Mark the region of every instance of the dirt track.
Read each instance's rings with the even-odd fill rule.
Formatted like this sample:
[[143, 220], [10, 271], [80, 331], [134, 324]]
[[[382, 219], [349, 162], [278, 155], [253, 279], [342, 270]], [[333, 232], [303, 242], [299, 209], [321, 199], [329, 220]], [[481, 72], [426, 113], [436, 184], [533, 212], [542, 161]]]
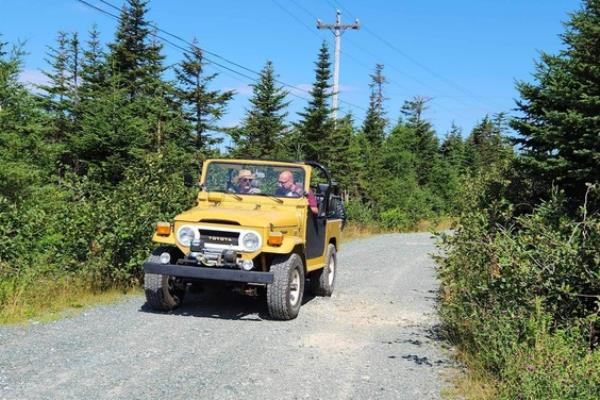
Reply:
[[152, 313], [145, 308], [143, 297], [134, 297], [117, 304], [89, 309], [82, 315], [46, 324], [34, 324], [18, 327], [0, 327], [0, 399], [304, 399], [436, 399], [444, 385], [444, 370], [452, 367], [436, 335], [435, 296], [436, 284], [433, 263], [428, 254], [435, 250], [430, 234], [391, 234], [355, 241], [345, 245], [339, 255], [339, 274], [333, 298], [306, 298], [298, 319], [286, 322], [266, 320], [266, 308], [261, 300], [229, 293], [193, 295], [187, 298], [184, 307], [172, 313]]

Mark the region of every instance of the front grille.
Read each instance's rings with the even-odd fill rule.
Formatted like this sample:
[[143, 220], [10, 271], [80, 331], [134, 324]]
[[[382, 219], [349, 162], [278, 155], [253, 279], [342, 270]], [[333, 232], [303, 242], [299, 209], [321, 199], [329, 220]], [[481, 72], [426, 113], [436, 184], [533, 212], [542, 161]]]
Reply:
[[204, 229], [200, 229], [200, 238], [203, 243], [207, 244], [211, 244], [231, 246], [237, 246], [239, 242], [239, 232], [230, 232]]

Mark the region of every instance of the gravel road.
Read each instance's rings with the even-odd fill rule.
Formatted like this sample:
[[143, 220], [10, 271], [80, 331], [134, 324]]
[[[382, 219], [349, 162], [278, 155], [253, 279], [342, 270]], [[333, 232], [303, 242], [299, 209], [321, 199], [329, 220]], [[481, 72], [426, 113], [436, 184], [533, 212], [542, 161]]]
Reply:
[[437, 285], [432, 261], [428, 254], [434, 251], [433, 240], [428, 233], [382, 235], [354, 241], [345, 245], [339, 255], [338, 280], [333, 298], [306, 298], [297, 320], [283, 322], [266, 320], [266, 307], [260, 299], [231, 293], [196, 294], [187, 298], [184, 307], [172, 313], [152, 313], [145, 308], [143, 296], [130, 297], [120, 303], [88, 309], [81, 315], [46, 324], [0, 327], [0, 399], [384, 399], [438, 399], [445, 382], [446, 370], [453, 368], [444, 344], [436, 336], [435, 292]]

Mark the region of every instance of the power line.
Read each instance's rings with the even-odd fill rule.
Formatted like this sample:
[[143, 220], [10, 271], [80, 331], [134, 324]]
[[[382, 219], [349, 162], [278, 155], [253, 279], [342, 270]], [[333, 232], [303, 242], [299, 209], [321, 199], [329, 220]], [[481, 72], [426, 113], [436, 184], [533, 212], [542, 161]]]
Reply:
[[[245, 78], [253, 82], [257, 82], [257, 79], [254, 77], [229, 67], [213, 60], [203, 55], [203, 60], [209, 64], [219, 67], [224, 74], [233, 78], [233, 76], [225, 72], [228, 71]], [[162, 36], [152, 32], [149, 32], [150, 35], [175, 48], [184, 52], [184, 53], [191, 54], [190, 49], [181, 46]], [[113, 14], [84, 0], [76, 0], [79, 2], [117, 20], [122, 20], [119, 16]], [[306, 101], [310, 100], [293, 92], [289, 91], [288, 94]], [[192, 43], [191, 43], [191, 47], [204, 51]], [[291, 85], [285, 84], [286, 86], [296, 88]], [[251, 70], [253, 73], [260, 74], [260, 73]], [[302, 90], [300, 87], [298, 90]], [[156, 29], [153, 25], [152, 27]], [[241, 82], [248, 83], [243, 81]]]
[[[324, 40], [324, 38], [292, 12], [284, 7], [276, 0], [272, 0], [277, 6], [311, 33]], [[372, 66], [368, 65], [357, 57], [349, 53], [345, 50], [340, 50], [341, 53], [369, 71], [372, 71]], [[422, 82], [416, 78], [411, 76], [394, 65], [390, 64], [391, 67], [412, 80], [437, 92], [438, 90], [427, 84]], [[297, 7], [311, 17], [318, 19], [316, 15], [296, 1], [295, 0], [291, 0]], [[388, 77], [385, 81], [405, 91], [410, 91], [407, 87]], [[345, 39], [350, 43], [377, 58], [379, 58], [379, 56], [371, 51], [359, 45], [354, 41], [350, 39]], [[460, 113], [460, 111], [453, 111], [442, 105], [437, 102], [437, 107], [452, 114]], [[463, 102], [456, 97], [455, 100], [467, 106], [470, 106], [468, 104]], [[450, 96], [439, 96], [432, 98], [446, 97], [453, 98]]]
[[[400, 49], [396, 46], [386, 39], [379, 35], [367, 26], [363, 29], [372, 36], [414, 64], [418, 66], [433, 76], [444, 82], [467, 95], [471, 98], [477, 100], [484, 105], [489, 106], [482, 98], [448, 78], [438, 73]], [[333, 8], [341, 8], [353, 18], [353, 13], [346, 8], [337, 0], [326, 0]]]
[[[197, 49], [216, 58], [243, 70], [251, 73], [260, 76], [261, 72], [247, 67], [213, 52], [200, 47], [195, 44], [176, 34], [174, 34], [159, 27], [154, 24], [148, 23], [149, 26], [157, 31], [165, 34], [186, 44], [192, 48]], [[251, 80], [257, 83], [257, 79], [205, 57], [206, 61]], [[120, 20], [120, 17], [109, 12], [84, 0], [75, 0], [104, 14]], [[275, 78], [275, 82], [287, 88], [300, 92], [310, 94], [310, 90], [305, 89], [288, 83]], [[184, 48], [163, 37], [152, 32], [148, 32], [153, 36], [185, 52], [189, 53], [189, 49]], [[105, 0], [98, 0], [102, 3], [116, 10], [122, 10], [113, 4]], [[349, 102], [343, 101], [346, 105], [365, 111], [365, 108]], [[291, 91], [289, 92], [291, 95], [307, 101], [310, 100]]]

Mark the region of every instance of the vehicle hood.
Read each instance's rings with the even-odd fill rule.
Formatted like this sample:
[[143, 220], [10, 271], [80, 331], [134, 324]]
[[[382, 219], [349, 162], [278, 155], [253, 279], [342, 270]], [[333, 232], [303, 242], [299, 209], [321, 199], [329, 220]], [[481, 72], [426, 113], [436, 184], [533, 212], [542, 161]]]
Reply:
[[289, 226], [298, 226], [300, 217], [299, 213], [293, 208], [289, 207], [285, 207], [269, 209], [250, 209], [230, 208], [222, 207], [216, 207], [204, 208], [196, 207], [182, 213], [175, 217], [176, 221], [236, 224], [247, 227], [268, 227], [272, 225], [276, 227]]

